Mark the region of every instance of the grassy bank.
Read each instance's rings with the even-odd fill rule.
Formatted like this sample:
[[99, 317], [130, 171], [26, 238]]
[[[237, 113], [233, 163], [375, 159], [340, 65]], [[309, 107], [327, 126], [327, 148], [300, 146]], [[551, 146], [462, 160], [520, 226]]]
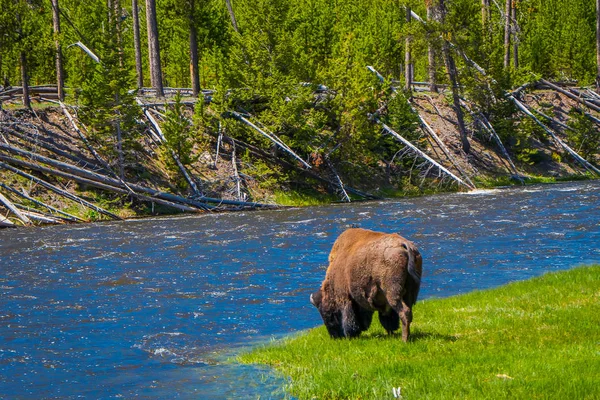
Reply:
[[291, 379], [286, 391], [299, 399], [376, 399], [394, 398], [393, 389], [400, 387], [404, 399], [433, 398], [475, 398], [480, 399], [517, 398], [600, 399], [600, 265], [549, 274], [526, 281], [513, 283], [499, 288], [443, 299], [432, 299], [420, 302], [415, 306], [412, 341], [406, 345], [397, 337], [387, 337], [375, 318], [370, 330], [355, 340], [331, 340], [322, 326], [291, 338], [269, 344], [239, 357], [239, 362], [267, 364]]

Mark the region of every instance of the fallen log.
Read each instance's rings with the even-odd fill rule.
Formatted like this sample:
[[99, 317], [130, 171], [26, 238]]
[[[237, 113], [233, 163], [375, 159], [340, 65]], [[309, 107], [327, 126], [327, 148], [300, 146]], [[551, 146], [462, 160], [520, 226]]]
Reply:
[[[215, 204], [240, 206], [253, 208], [270, 207], [274, 206], [260, 203], [235, 201], [214, 198], [203, 196], [194, 199], [190, 199], [156, 190], [139, 185], [127, 182], [128, 187], [135, 192], [142, 192], [156, 198], [172, 202], [185, 204], [205, 210], [215, 208], [203, 202], [206, 202]], [[76, 166], [52, 159], [11, 146], [0, 143], [0, 150], [8, 151], [13, 154], [23, 156], [42, 163], [47, 164], [74, 175], [103, 183], [113, 186], [121, 187], [122, 183], [118, 180], [113, 178], [80, 168]]]
[[460, 184], [466, 187], [471, 190], [475, 188], [473, 187], [455, 175], [415, 146], [409, 141], [396, 132], [380, 120], [377, 116], [372, 117], [373, 121], [381, 125], [383, 129], [394, 137], [401, 142], [407, 146], [415, 153], [420, 157], [424, 159], [428, 162], [436, 167], [440, 171], [444, 173], [453, 179]]
[[471, 110], [465, 100], [461, 100], [463, 106], [475, 119], [479, 120], [482, 127], [493, 137], [501, 151], [503, 155], [509, 163], [509, 170], [515, 178], [521, 177], [509, 154], [507, 150], [503, 144], [499, 136], [490, 122], [483, 113], [479, 112], [476, 113]]
[[585, 112], [586, 111], [578, 107], [574, 107], [575, 110], [583, 114], [584, 115], [593, 122], [597, 123], [595, 124], [600, 124], [600, 119], [596, 117], [589, 113]]
[[70, 214], [51, 206], [44, 203], [24, 193], [22, 193], [0, 182], [0, 187], [1, 187], [33, 203], [46, 208], [51, 211], [66, 216], [61, 218], [63, 218], [73, 222], [89, 222], [76, 216]]
[[558, 86], [546, 80], [542, 79], [541, 78], [540, 82], [554, 90], [558, 91], [558, 92], [563, 94], [573, 100], [595, 111], [600, 112], [600, 107], [585, 100], [566, 90], [565, 90]]
[[215, 157], [214, 166], [214, 170], [218, 169], [218, 162], [220, 147], [222, 140], [223, 134], [221, 121], [219, 121], [218, 135], [217, 140]]
[[[248, 149], [253, 155], [264, 160], [267, 160], [280, 165], [286, 169], [295, 170], [306, 176], [326, 184], [334, 190], [337, 190], [337, 183], [333, 182], [330, 180], [322, 177], [310, 170], [305, 169], [273, 156], [254, 146], [239, 140], [224, 136], [223, 140], [233, 143], [240, 147]], [[380, 197], [360, 191], [351, 187], [344, 185], [345, 190], [366, 199], [372, 199], [377, 200], [382, 198]]]
[[230, 111], [225, 114], [229, 114], [239, 121], [240, 121], [249, 126], [259, 133], [264, 136], [277, 145], [281, 149], [289, 154], [296, 159], [303, 165], [308, 169], [313, 168], [299, 156], [288, 146], [275, 135], [276, 134], [266, 132], [266, 131], [260, 128], [242, 115], [234, 111]]
[[83, 156], [79, 157], [73, 155], [67, 152], [62, 150], [53, 144], [51, 144], [47, 141], [29, 134], [26, 134], [4, 126], [0, 126], [0, 129], [3, 130], [8, 134], [22, 140], [26, 146], [33, 149], [33, 144], [34, 144], [57, 155], [65, 158], [77, 163], [80, 163], [94, 169], [98, 170], [102, 169], [100, 166], [96, 165], [90, 160], [86, 160]]
[[330, 161], [328, 155], [325, 155], [324, 159], [325, 159], [327, 165], [332, 172], [335, 178], [336, 183], [337, 182], [341, 192], [343, 201], [347, 202], [351, 202], [351, 200], [348, 194], [344, 188], [344, 185], [339, 175], [333, 165]]
[[241, 201], [241, 183], [240, 185], [241, 180], [240, 176], [238, 172], [236, 156], [236, 151], [235, 144], [232, 145], [231, 160], [232, 166], [234, 173], [234, 178], [236, 183], [237, 195], [237, 199]]
[[54, 192], [67, 198], [83, 205], [93, 210], [109, 217], [116, 220], [123, 220], [120, 217], [89, 202], [77, 196], [63, 190], [43, 180], [25, 172], [11, 166], [5, 163], [0, 162], [0, 167], [15, 173], [21, 176], [41, 185]]
[[[139, 106], [143, 109], [157, 107], [164, 107], [170, 105], [174, 105], [177, 103], [173, 101], [164, 101], [166, 102], [161, 102], [145, 103]], [[193, 106], [197, 103], [194, 101], [180, 101], [179, 103], [184, 105]]]
[[82, 49], [85, 53], [97, 63], [100, 63], [100, 59], [86, 46], [80, 41], [77, 42], [72, 44], [67, 47], [68, 48], [72, 47], [73, 46], [77, 46]]
[[64, 221], [45, 215], [37, 210], [18, 204], [14, 204], [19, 208], [22, 213], [31, 219], [37, 221], [48, 224], [64, 224]]
[[[110, 172], [114, 177], [118, 179], [121, 183], [130, 193], [130, 194], [135, 195], [133, 191], [125, 182], [122, 177], [117, 174], [110, 166], [95, 150], [85, 135], [77, 125], [74, 119], [62, 101], [59, 102], [64, 114], [66, 115], [76, 133], [77, 133], [88, 149], [92, 154], [96, 160], [102, 164], [106, 170]], [[120, 152], [120, 156], [122, 156], [122, 152]]]
[[457, 170], [459, 171], [467, 183], [474, 189], [477, 187], [474, 184], [470, 179], [466, 173], [458, 164], [458, 163], [451, 154], [449, 150], [426, 121], [415, 108], [411, 106], [412, 111], [418, 116], [421, 125], [427, 134], [433, 138], [435, 142]]
[[530, 111], [532, 111], [541, 116], [547, 120], [551, 123], [556, 125], [564, 129], [569, 130], [573, 132], [576, 132], [576, 130], [556, 119], [549, 116], [541, 111], [538, 110], [532, 107], [529, 107], [527, 104], [523, 103], [523, 105], [527, 107]]
[[28, 217], [19, 211], [19, 210], [10, 200], [0, 193], [0, 204], [1, 204], [9, 210], [20, 220], [26, 225], [27, 225], [31, 224], [31, 221], [27, 218]]
[[[201, 196], [201, 194], [192, 178], [190, 176], [186, 169], [179, 159], [175, 152], [171, 148], [170, 151], [171, 155], [182, 174], [190, 186], [195, 196]], [[143, 109], [144, 114], [153, 126], [161, 142], [166, 143], [167, 141], [158, 123], [154, 117], [148, 112], [148, 109]], [[142, 106], [143, 102], [138, 98], [136, 98], [138, 105]]]
[[[460, 173], [464, 177], [468, 187], [471, 189], [476, 189], [476, 187], [465, 172], [460, 167], [457, 162], [452, 156], [450, 152], [428, 123], [413, 106], [407, 98], [407, 102], [411, 110], [418, 118], [420, 125], [424, 132], [432, 138], [448, 159]], [[367, 69], [376, 74], [376, 75], [381, 82], [385, 82], [383, 77], [373, 66], [367, 66]], [[397, 90], [395, 87], [391, 87], [394, 94], [397, 94]], [[372, 115], [376, 118], [379, 114], [379, 110]], [[411, 12], [417, 19], [421, 19], [418, 16], [411, 11]], [[408, 147], [415, 147], [412, 144]]]
[[[125, 189], [78, 176], [42, 166], [6, 156], [0, 155], [0, 160], [7, 162], [14, 165], [18, 165], [29, 169], [48, 174], [62, 177], [83, 184], [109, 191], [121, 194], [132, 195], [129, 191]], [[134, 193], [134, 197], [140, 200], [159, 204], [181, 210], [187, 212], [201, 212], [198, 208], [191, 207], [167, 201], [160, 199]]]
[[529, 109], [513, 96], [509, 94], [508, 96], [519, 109], [529, 117], [539, 126], [555, 140], [555, 142], [561, 146], [587, 170], [600, 176], [600, 170], [591, 164], [572, 149], [565, 143], [549, 128], [544, 124], [528, 110]]
[[1, 215], [0, 216], [0, 228], [7, 227], [15, 227], [15, 224], [5, 217]]

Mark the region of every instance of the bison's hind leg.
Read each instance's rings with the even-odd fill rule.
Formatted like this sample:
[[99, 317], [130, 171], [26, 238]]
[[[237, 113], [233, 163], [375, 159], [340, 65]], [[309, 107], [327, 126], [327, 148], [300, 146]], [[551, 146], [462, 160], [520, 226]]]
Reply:
[[406, 304], [403, 300], [404, 291], [397, 288], [401, 288], [401, 285], [397, 285], [393, 287], [393, 290], [386, 292], [386, 298], [389, 305], [392, 309], [399, 317], [402, 324], [402, 341], [407, 342], [410, 335], [410, 325], [412, 321], [412, 312], [411, 307]]
[[379, 320], [381, 324], [388, 334], [392, 334], [395, 331], [399, 329], [400, 322], [400, 318], [398, 314], [395, 310], [391, 309], [386, 313], [379, 311]]
[[402, 332], [402, 338], [404, 342], [407, 342], [410, 335], [410, 325], [413, 319], [411, 307], [402, 302], [402, 309], [400, 313], [400, 318], [402, 322], [403, 327]]

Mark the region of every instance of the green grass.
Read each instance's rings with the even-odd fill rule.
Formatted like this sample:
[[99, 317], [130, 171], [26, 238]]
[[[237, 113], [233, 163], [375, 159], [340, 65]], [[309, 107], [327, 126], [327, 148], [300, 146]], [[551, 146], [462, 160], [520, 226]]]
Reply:
[[559, 177], [539, 176], [531, 175], [525, 176], [522, 183], [506, 175], [500, 176], [488, 176], [482, 175], [474, 177], [473, 179], [476, 185], [480, 188], [492, 188], [504, 186], [518, 186], [523, 184], [527, 185], [540, 184], [549, 184], [561, 182], [579, 181], [596, 179], [594, 176], [588, 173], [583, 175], [571, 175]]
[[332, 195], [320, 193], [315, 191], [298, 191], [289, 189], [291, 190], [276, 190], [273, 192], [274, 202], [279, 205], [284, 206], [292, 206], [296, 207], [326, 205], [340, 200]]
[[444, 299], [431, 299], [420, 302], [415, 306], [411, 341], [404, 344], [398, 336], [387, 337], [375, 317], [371, 329], [356, 340], [331, 340], [322, 326], [279, 341], [275, 341], [238, 356], [238, 362], [268, 364], [284, 376], [291, 378], [284, 390], [298, 399], [394, 399], [392, 388], [400, 386], [403, 399], [600, 399], [600, 266], [589, 266], [551, 274], [490, 290], [480, 291]]

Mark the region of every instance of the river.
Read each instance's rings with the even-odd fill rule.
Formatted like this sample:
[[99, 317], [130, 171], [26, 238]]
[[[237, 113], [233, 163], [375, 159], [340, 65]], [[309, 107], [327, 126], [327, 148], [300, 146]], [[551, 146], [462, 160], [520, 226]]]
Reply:
[[[590, 181], [451, 194], [408, 199], [293, 209], [136, 220], [91, 224], [0, 230], [0, 398], [105, 398], [126, 397], [211, 399], [232, 398], [281, 398], [281, 381], [262, 369], [227, 362], [229, 356], [242, 348], [322, 323], [318, 313], [309, 303], [309, 294], [319, 286], [325, 272], [327, 255], [336, 236], [353, 224], [365, 228], [399, 233], [417, 243], [424, 258], [424, 278], [419, 299], [447, 296], [495, 286], [579, 265], [600, 262], [600, 181]], [[418, 304], [413, 318], [418, 326]]]

